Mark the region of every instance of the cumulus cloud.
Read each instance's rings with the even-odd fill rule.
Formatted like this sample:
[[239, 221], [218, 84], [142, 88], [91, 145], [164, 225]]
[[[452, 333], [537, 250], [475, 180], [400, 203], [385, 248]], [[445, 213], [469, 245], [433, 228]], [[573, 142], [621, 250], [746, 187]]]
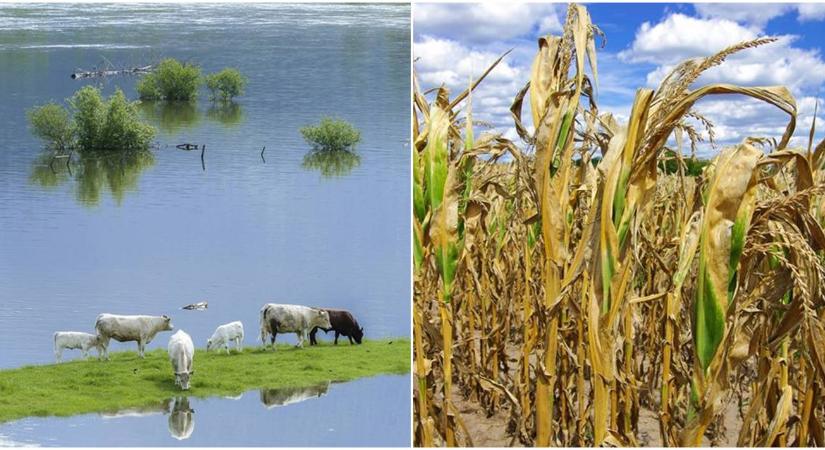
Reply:
[[804, 3], [797, 6], [798, 10], [798, 16], [800, 21], [814, 21], [821, 20], [825, 19], [825, 4], [821, 3]]
[[416, 34], [420, 36], [431, 35], [458, 40], [469, 43], [480, 43], [506, 40], [526, 35], [535, 36], [552, 32], [558, 32], [563, 28], [559, 19], [559, 4], [545, 4], [490, 2], [473, 4], [438, 4], [416, 3], [412, 6]]
[[[714, 124], [715, 139], [718, 148], [739, 143], [747, 137], [756, 137], [780, 139], [789, 120], [789, 116], [777, 108], [766, 103], [749, 98], [724, 96], [722, 97], [710, 97], [699, 102], [694, 109], [707, 118]], [[811, 96], [805, 96], [797, 99], [797, 108], [798, 116], [794, 134], [790, 143], [792, 147], [806, 147], [808, 142], [808, 135], [814, 116], [814, 109], [817, 99]], [[702, 146], [699, 153], [703, 157], [713, 156], [716, 151], [708, 146]], [[825, 117], [820, 104], [817, 114], [817, 123], [821, 124]], [[817, 133], [815, 140], [822, 139], [821, 133]]]
[[772, 19], [783, 15], [794, 9], [794, 5], [785, 3], [765, 3], [755, 7], [757, 5], [744, 5], [740, 3], [696, 3], [694, 8], [699, 16], [705, 18], [722, 18], [754, 25], [759, 27], [763, 26]]
[[663, 21], [656, 24], [645, 22], [640, 27], [630, 48], [619, 53], [620, 60], [635, 63], [644, 62], [662, 64], [674, 64], [685, 59], [712, 54], [733, 44], [759, 37], [756, 32], [727, 19], [703, 19], [692, 17], [679, 13], [668, 15]]
[[[519, 143], [509, 109], [513, 98], [529, 77], [530, 66], [535, 50], [535, 38], [541, 25], [537, 15], [528, 27], [519, 21], [519, 29], [469, 31], [470, 28], [481, 29], [493, 19], [489, 17], [472, 16], [474, 4], [428, 5], [429, 24], [422, 29], [416, 11], [416, 33], [413, 48], [417, 76], [423, 91], [445, 83], [453, 96], [467, 87], [472, 77], [476, 77], [509, 48], [515, 49], [488, 77], [473, 94], [474, 118], [492, 126], [494, 130]], [[654, 88], [676, 64], [688, 58], [707, 56], [733, 44], [765, 35], [763, 28], [752, 25], [777, 12], [772, 4], [766, 6], [773, 11], [759, 11], [762, 5], [739, 5], [738, 9], [746, 11], [737, 18], [728, 18], [706, 11], [697, 17], [666, 10], [661, 20], [645, 22], [636, 31], [631, 42], [624, 51], [616, 53], [599, 52], [599, 91], [598, 102], [601, 112], [612, 112], [622, 123], [627, 121], [636, 88], [646, 85]], [[806, 146], [816, 96], [822, 94], [825, 81], [825, 64], [818, 50], [797, 47], [799, 39], [793, 35], [780, 35], [777, 42], [735, 54], [720, 66], [709, 70], [698, 83], [726, 82], [749, 86], [764, 85], [784, 85], [789, 87], [797, 98], [799, 115], [792, 145]], [[701, 101], [695, 108], [714, 123], [717, 149], [703, 143], [698, 150], [701, 157], [713, 156], [720, 147], [735, 144], [750, 136], [780, 138], [789, 117], [775, 107], [740, 96], [720, 96]], [[798, 8], [800, 17], [816, 17], [816, 6], [804, 12], [801, 5], [788, 7]], [[525, 105], [524, 117], [530, 129], [529, 106]], [[818, 122], [822, 131], [825, 115], [821, 107]], [[451, 22], [452, 17], [462, 17], [463, 21]], [[507, 12], [508, 17], [517, 17], [517, 12]], [[558, 26], [557, 14], [552, 25]], [[486, 131], [482, 125], [477, 133]]]
[[[425, 36], [419, 41], [413, 43], [413, 52], [416, 72], [422, 91], [445, 84], [453, 96], [468, 87], [471, 79], [475, 79], [501, 55], [492, 51], [478, 50], [458, 42], [448, 39]], [[528, 67], [516, 65], [508, 58], [497, 65], [473, 93], [474, 118], [490, 124], [502, 133], [506, 133], [508, 128], [513, 126], [509, 110], [512, 100], [520, 88], [520, 83], [526, 83]]]
[[698, 3], [693, 5], [698, 15], [704, 18], [722, 18], [731, 20], [761, 28], [774, 18], [782, 16], [795, 10], [799, 21], [813, 21], [825, 19], [825, 4], [819, 3], [803, 3], [799, 4], [781, 3], [761, 3], [757, 5], [744, 5], [740, 3]]
[[[648, 86], [656, 86], [677, 63], [689, 58], [711, 55], [726, 47], [744, 41], [754, 39], [762, 35], [761, 31], [745, 27], [727, 19], [706, 19], [690, 17], [683, 14], [671, 14], [659, 23], [653, 24], [646, 22], [640, 27], [631, 46], [619, 54], [620, 59], [633, 63], [644, 62], [658, 65], [647, 76]], [[749, 86], [766, 85], [785, 85], [797, 94], [805, 90], [819, 87], [825, 80], [825, 63], [817, 49], [804, 49], [792, 46], [797, 36], [781, 34], [776, 42], [752, 49], [745, 50], [727, 59], [725, 63], [706, 72], [699, 82], [727, 82]]]

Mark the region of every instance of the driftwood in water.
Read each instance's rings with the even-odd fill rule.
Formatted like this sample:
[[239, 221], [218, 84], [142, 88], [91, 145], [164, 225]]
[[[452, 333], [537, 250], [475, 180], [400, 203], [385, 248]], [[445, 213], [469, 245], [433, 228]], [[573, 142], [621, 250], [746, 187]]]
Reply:
[[146, 74], [151, 72], [153, 68], [152, 64], [147, 66], [115, 70], [104, 70], [90, 71], [78, 70], [70, 75], [72, 79], [80, 79], [123, 75]]

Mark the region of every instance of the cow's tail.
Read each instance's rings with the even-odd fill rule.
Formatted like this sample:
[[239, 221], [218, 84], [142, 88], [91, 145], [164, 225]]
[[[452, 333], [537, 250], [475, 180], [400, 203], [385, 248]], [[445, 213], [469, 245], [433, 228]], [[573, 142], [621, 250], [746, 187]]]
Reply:
[[260, 337], [262, 345], [266, 347], [266, 327], [265, 329], [266, 322], [265, 318], [266, 314], [270, 307], [269, 305], [265, 305], [261, 310], [260, 321]]
[[99, 335], [100, 326], [101, 328], [101, 323], [102, 315], [99, 315], [96, 319], [95, 325], [95, 329], [98, 333]]

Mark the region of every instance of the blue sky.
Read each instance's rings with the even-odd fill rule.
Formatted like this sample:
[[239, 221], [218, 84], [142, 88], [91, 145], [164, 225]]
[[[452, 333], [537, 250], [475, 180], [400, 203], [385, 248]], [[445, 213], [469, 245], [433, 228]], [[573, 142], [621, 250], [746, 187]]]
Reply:
[[[684, 59], [709, 55], [729, 45], [758, 37], [771, 36], [779, 38], [777, 42], [737, 54], [701, 78], [698, 83], [727, 82], [748, 86], [786, 85], [796, 97], [799, 115], [796, 136], [791, 145], [805, 146], [817, 97], [825, 97], [825, 57], [820, 53], [825, 41], [825, 4], [712, 4], [660, 3], [656, 4], [587, 4], [592, 20], [606, 35], [606, 45], [598, 51], [599, 88], [598, 103], [601, 110], [612, 112], [621, 120], [628, 116], [635, 90], [640, 87], [655, 87], [673, 66]], [[538, 36], [548, 33], [559, 34], [566, 12], [566, 5], [529, 3], [445, 4], [416, 3], [413, 8], [414, 24], [414, 54], [418, 79], [423, 90], [445, 83], [454, 94], [466, 87], [472, 75], [477, 75], [507, 49], [515, 49], [481, 85], [473, 99], [476, 118], [491, 124], [495, 130], [517, 141], [508, 109], [517, 91], [527, 80]], [[701, 101], [695, 109], [713, 122], [718, 147], [702, 144], [698, 150], [701, 156], [711, 156], [722, 146], [738, 143], [747, 136], [780, 137], [787, 118], [775, 108], [738, 96], [724, 96]], [[825, 115], [820, 101], [817, 123], [825, 130]], [[824, 134], [817, 131], [818, 141]]]

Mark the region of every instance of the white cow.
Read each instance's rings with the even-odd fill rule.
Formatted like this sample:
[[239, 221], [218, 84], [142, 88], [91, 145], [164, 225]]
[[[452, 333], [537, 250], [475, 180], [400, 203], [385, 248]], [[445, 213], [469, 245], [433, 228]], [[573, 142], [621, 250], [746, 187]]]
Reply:
[[64, 331], [54, 332], [54, 354], [58, 363], [62, 362], [62, 353], [64, 349], [81, 349], [83, 358], [87, 358], [89, 350], [93, 347], [97, 348], [99, 358], [100, 354], [100, 349], [98, 337], [92, 334], [81, 332]]
[[120, 342], [133, 341], [138, 342], [138, 353], [140, 357], [144, 357], [145, 346], [150, 343], [157, 333], [161, 331], [168, 331], [174, 329], [170, 319], [167, 315], [159, 316], [131, 315], [116, 315], [105, 313], [98, 315], [95, 326], [104, 357], [108, 360], [108, 346], [110, 338]]
[[265, 347], [267, 334], [271, 335], [271, 342], [273, 350], [277, 333], [296, 333], [298, 337], [297, 347], [302, 347], [309, 331], [315, 327], [326, 328], [331, 328], [329, 313], [321, 309], [298, 305], [276, 304], [270, 303], [264, 305], [261, 310], [260, 322], [261, 328], [261, 342]]
[[206, 350], [208, 351], [214, 348], [220, 348], [222, 345], [226, 350], [227, 354], [229, 354], [229, 343], [233, 341], [236, 345], [238, 351], [242, 352], [242, 342], [244, 338], [244, 331], [242, 322], [236, 321], [219, 326], [208, 340]]
[[184, 330], [179, 330], [171, 336], [167, 349], [168, 353], [175, 375], [175, 384], [180, 386], [182, 390], [189, 390], [190, 377], [194, 374], [193, 366], [194, 346], [191, 338]]

